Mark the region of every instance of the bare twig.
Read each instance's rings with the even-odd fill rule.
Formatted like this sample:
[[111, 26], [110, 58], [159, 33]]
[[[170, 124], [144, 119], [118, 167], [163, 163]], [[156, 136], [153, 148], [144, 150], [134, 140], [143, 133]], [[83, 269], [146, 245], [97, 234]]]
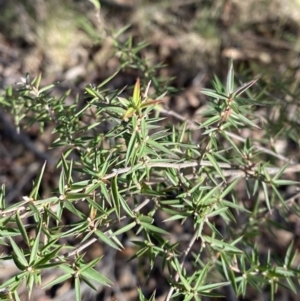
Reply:
[[[109, 179], [121, 174], [127, 173], [133, 169], [137, 170], [138, 169], [143, 169], [147, 167], [169, 168], [173, 168], [179, 170], [187, 168], [196, 167], [213, 167], [213, 164], [209, 161], [203, 161], [201, 162], [196, 161], [181, 163], [172, 163], [154, 162], [150, 162], [142, 164], [138, 167], [135, 166], [126, 168], [114, 169], [113, 172], [104, 176], [103, 179]], [[257, 171], [257, 167], [237, 166], [232, 165], [227, 163], [219, 162], [218, 165], [221, 169], [227, 169], [224, 172], [224, 176], [245, 176], [253, 174]], [[284, 173], [296, 172], [300, 172], [300, 163], [286, 168]], [[280, 168], [274, 167], [266, 167], [266, 170], [270, 175], [278, 173], [280, 170]]]
[[[203, 162], [193, 161], [195, 162], [175, 163], [153, 162], [146, 162], [138, 166], [116, 169], [111, 173], [104, 176], [99, 180], [109, 179], [119, 175], [124, 174], [133, 170], [143, 169], [147, 167], [168, 168], [173, 168], [179, 170], [187, 168], [196, 167], [213, 167], [213, 164], [209, 161], [201, 161]], [[257, 172], [257, 166], [250, 167], [244, 166], [234, 166], [227, 163], [219, 162], [218, 165], [222, 169], [223, 176], [230, 176], [235, 178], [239, 176], [242, 177], [253, 175]], [[28, 197], [23, 197], [25, 201], [20, 206], [0, 211], [0, 216], [12, 216], [18, 211], [23, 213], [21, 216], [22, 218], [28, 216], [29, 212], [27, 212], [28, 206], [24, 206], [30, 201]], [[293, 173], [300, 172], [300, 163], [289, 167], [284, 170], [284, 173]], [[281, 168], [273, 167], [266, 167], [266, 172], [271, 175], [279, 172]], [[150, 200], [145, 200], [140, 206], [142, 207], [146, 205]], [[41, 204], [40, 209], [42, 212], [44, 209], [42, 205]], [[89, 185], [85, 188], [88, 189]], [[140, 208], [138, 209], [135, 210], [140, 210]]]
[[97, 238], [94, 238], [90, 239], [90, 240], [86, 242], [81, 244], [73, 250], [64, 254], [63, 255], [64, 258], [66, 258], [76, 255], [80, 252], [87, 248], [88, 247], [92, 244], [97, 241]]

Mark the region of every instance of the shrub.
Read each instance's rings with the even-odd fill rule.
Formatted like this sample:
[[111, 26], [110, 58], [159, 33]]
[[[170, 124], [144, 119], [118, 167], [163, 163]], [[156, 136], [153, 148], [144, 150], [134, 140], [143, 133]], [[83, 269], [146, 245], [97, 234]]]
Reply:
[[[251, 92], [257, 79], [252, 80], [234, 89], [234, 67], [230, 64], [225, 88], [216, 77], [212, 89], [203, 89], [202, 93], [209, 97], [209, 107], [203, 114], [201, 122], [179, 120], [173, 124], [164, 122], [166, 115], [171, 113], [162, 107], [164, 95], [149, 97], [149, 85], [142, 94], [139, 79], [135, 82], [132, 97], [124, 97], [123, 91], [110, 91], [104, 87], [111, 78], [97, 86], [87, 85], [83, 102], [79, 96], [73, 103], [66, 102], [68, 93], [58, 97], [51, 94], [52, 86], [40, 88], [40, 77], [30, 81], [27, 76], [17, 89], [9, 88], [1, 99], [1, 105], [12, 113], [18, 126], [26, 124], [38, 124], [41, 131], [49, 124], [54, 124], [52, 147], [62, 149], [62, 156], [55, 166], [60, 172], [59, 183], [51, 195], [44, 197], [40, 189], [47, 161], [33, 185], [32, 192], [21, 201], [7, 206], [5, 199], [5, 186], [1, 190], [1, 203], [0, 222], [1, 244], [12, 251], [1, 256], [1, 262], [12, 260], [20, 272], [0, 286], [2, 299], [19, 300], [18, 288], [25, 283], [30, 297], [36, 284], [48, 288], [70, 279], [74, 282], [76, 300], [81, 300], [82, 282], [97, 291], [99, 285], [110, 286], [114, 283], [101, 272], [106, 255], [89, 260], [84, 254], [96, 240], [120, 252], [124, 249], [124, 235], [134, 245], [135, 253], [131, 259], [143, 262], [141, 284], [156, 266], [167, 282], [161, 284], [166, 295], [165, 299], [187, 300], [226, 295], [233, 300], [238, 296], [245, 296], [251, 286], [258, 291], [267, 288], [272, 301], [279, 285], [295, 292], [299, 269], [294, 263], [296, 252], [293, 243], [288, 246], [284, 257], [276, 256], [268, 246], [263, 247], [261, 241], [265, 231], [269, 233], [282, 226], [272, 217], [275, 212], [285, 219], [287, 210], [300, 210], [292, 199], [286, 200], [280, 187], [286, 185], [295, 186], [296, 182], [285, 177], [286, 173], [296, 170], [287, 159], [285, 164], [279, 164], [284, 158], [268, 148], [264, 148], [249, 138], [242, 138], [239, 134], [244, 129], [251, 131], [260, 127], [262, 131], [267, 130], [268, 124], [259, 121], [254, 114], [260, 94]], [[48, 283], [44, 283], [43, 274], [48, 269], [62, 272]], [[146, 297], [141, 286], [139, 293], [139, 300], [155, 300], [155, 294]], [[237, 186], [244, 187], [246, 195], [237, 193]], [[273, 167], [269, 162], [271, 157], [276, 159]], [[67, 214], [71, 223], [64, 222]]]

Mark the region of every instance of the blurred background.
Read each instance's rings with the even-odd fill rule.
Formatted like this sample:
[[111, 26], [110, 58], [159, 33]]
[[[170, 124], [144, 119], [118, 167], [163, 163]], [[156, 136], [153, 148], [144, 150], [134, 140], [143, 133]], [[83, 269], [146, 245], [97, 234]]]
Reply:
[[[118, 70], [128, 58], [121, 50], [139, 47], [138, 56], [142, 62], [147, 62], [146, 72], [134, 65], [128, 65], [119, 72], [109, 84], [111, 89], [118, 89], [133, 85], [137, 77], [149, 79], [148, 69], [154, 69], [152, 76], [161, 78], [161, 85], [153, 83], [159, 92], [168, 91], [165, 101], [167, 107], [187, 118], [194, 119], [206, 100], [198, 91], [203, 87], [209, 87], [215, 73], [222, 81], [226, 76], [229, 60], [233, 59], [238, 78], [242, 82], [260, 76], [259, 86], [263, 89], [267, 86], [271, 97], [280, 102], [293, 101], [293, 105], [297, 105], [299, 92], [300, 68], [300, 0], [212, 0], [109, 0], [101, 1], [101, 10], [97, 12], [89, 0], [0, 0], [0, 94], [11, 85], [15, 86], [28, 72], [31, 78], [42, 74], [42, 86], [56, 82], [60, 82], [55, 91], [59, 93], [72, 89], [69, 101], [78, 94], [83, 93], [85, 85], [92, 83], [97, 85]], [[46, 159], [49, 163], [44, 186], [45, 194], [56, 186], [58, 176], [53, 171], [53, 164], [60, 156], [60, 151], [50, 150], [52, 128], [40, 135], [39, 130], [34, 125], [18, 134], [11, 116], [0, 109], [0, 184], [6, 183], [7, 203], [19, 201], [21, 197], [30, 191], [32, 182]], [[117, 297], [121, 300], [136, 300], [135, 278], [134, 271], [124, 269], [122, 276], [116, 276], [122, 291]], [[63, 293], [72, 287], [68, 286], [46, 293], [36, 293], [32, 300], [72, 300], [73, 296], [68, 299]], [[293, 142], [293, 130], [288, 138], [279, 140], [276, 145], [285, 154], [297, 154], [299, 150]], [[299, 300], [296, 296], [282, 290], [276, 301]], [[116, 272], [132, 254], [132, 250], [128, 247], [128, 253], [119, 254], [120, 259], [116, 265]], [[287, 232], [278, 237], [285, 247], [297, 233]], [[243, 300], [254, 301], [266, 301], [252, 292]], [[105, 292], [98, 293], [97, 300], [111, 300]], [[96, 247], [90, 250], [92, 258], [102, 253]], [[157, 286], [154, 280], [149, 285], [149, 292]], [[91, 300], [92, 296], [86, 295], [85, 300]]]
[[[293, 79], [294, 86], [299, 79], [299, 38], [300, 0], [250, 0], [242, 2], [235, 0], [160, 0], [108, 0], [102, 1], [100, 17], [96, 16], [92, 3], [87, 0], [33, 0], [29, 1], [15, 0], [8, 1], [0, 0], [1, 13], [0, 22], [0, 61], [1, 89], [13, 84], [28, 72], [33, 77], [42, 73], [44, 82], [52, 82], [56, 80], [64, 80], [65, 84], [79, 88], [87, 83], [98, 82], [114, 72], [120, 62], [114, 51], [114, 41], [117, 31], [130, 24], [128, 29], [118, 35], [117, 39], [121, 44], [131, 36], [133, 45], [146, 41], [149, 45], [142, 50], [140, 55], [151, 64], [164, 63], [165, 67], [160, 70], [162, 76], [172, 79], [171, 84], [179, 89], [190, 90], [193, 85], [206, 85], [213, 73], [221, 77], [226, 73], [229, 57], [234, 59], [236, 68], [257, 74], [268, 76], [274, 80]], [[137, 75], [131, 69], [130, 73], [120, 75], [117, 84], [121, 86], [135, 80]], [[197, 107], [197, 100], [187, 96], [186, 103], [187, 107]]]

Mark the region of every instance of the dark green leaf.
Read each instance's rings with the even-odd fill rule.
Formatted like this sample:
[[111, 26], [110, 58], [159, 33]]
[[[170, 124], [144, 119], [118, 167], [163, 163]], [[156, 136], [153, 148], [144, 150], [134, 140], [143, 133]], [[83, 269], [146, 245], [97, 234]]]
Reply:
[[19, 211], [17, 211], [16, 217], [16, 221], [18, 228], [19, 229], [22, 236], [24, 240], [28, 247], [30, 246], [29, 238], [28, 237], [27, 232], [21, 220], [19, 213]]
[[119, 220], [120, 218], [120, 202], [118, 188], [117, 176], [115, 176], [112, 180], [111, 186], [112, 190], [112, 198], [115, 211], [116, 209], [116, 214]]

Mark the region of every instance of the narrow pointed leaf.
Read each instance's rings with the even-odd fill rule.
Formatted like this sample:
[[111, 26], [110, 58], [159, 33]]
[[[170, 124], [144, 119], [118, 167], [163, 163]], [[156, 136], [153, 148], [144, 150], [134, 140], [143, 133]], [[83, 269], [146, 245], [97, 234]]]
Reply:
[[257, 82], [258, 79], [255, 79], [251, 81], [244, 84], [238, 88], [233, 92], [233, 97], [237, 97], [239, 96], [243, 93], [253, 85]]
[[218, 164], [214, 157], [211, 154], [207, 153], [206, 154], [207, 159], [212, 163], [212, 164], [215, 169], [224, 181], [226, 181], [221, 169]]
[[233, 93], [234, 81], [234, 73], [233, 64], [232, 60], [231, 60], [227, 76], [226, 85], [226, 95], [229, 96]]
[[37, 231], [33, 246], [31, 250], [30, 256], [30, 260], [29, 262], [32, 266], [35, 261], [36, 260], [39, 247], [40, 241], [40, 236], [42, 224], [41, 221], [38, 226], [36, 231]]
[[31, 191], [30, 197], [31, 197], [36, 200], [38, 198], [38, 194], [39, 190], [43, 175], [45, 170], [46, 165], [46, 161], [43, 165], [42, 169], [37, 180], [35, 181], [32, 192]]
[[[112, 79], [118, 74], [120, 70], [119, 69], [109, 77], [107, 78], [103, 81], [97, 86], [98, 89], [105, 85], [107, 83]], [[94, 1], [99, 3], [99, 1], [95, 0]]]
[[10, 243], [13, 249], [13, 250], [21, 264], [26, 267], [27, 265], [28, 267], [28, 263], [23, 253], [19, 247], [17, 245], [14, 240], [10, 237], [9, 236]]
[[132, 228], [136, 226], [136, 222], [135, 221], [131, 223], [120, 228], [120, 229], [113, 233], [114, 236], [117, 236], [125, 232], [127, 232], [132, 229]]
[[75, 277], [75, 293], [76, 301], [81, 301], [81, 294], [80, 281], [79, 277]]
[[115, 176], [112, 180], [111, 189], [112, 187], [112, 197], [113, 203], [117, 217], [120, 219], [120, 204], [118, 188], [117, 176]]
[[168, 235], [170, 235], [170, 233], [169, 233], [163, 229], [147, 223], [145, 222], [140, 222], [141, 226], [146, 229], [157, 233]]
[[265, 182], [262, 182], [262, 185], [265, 197], [265, 201], [269, 211], [271, 211], [271, 209], [269, 197], [267, 186]]
[[140, 106], [141, 98], [140, 84], [140, 80], [141, 79], [137, 78], [134, 88], [133, 95], [132, 99], [134, 107], [137, 108]]
[[30, 246], [29, 238], [28, 237], [27, 232], [21, 220], [19, 213], [19, 211], [17, 211], [16, 218], [16, 222], [19, 230], [22, 236], [28, 247]]
[[92, 268], [90, 268], [82, 273], [83, 276], [87, 278], [91, 279], [99, 283], [110, 287], [112, 284], [112, 282], [107, 278], [94, 269]]
[[120, 250], [120, 248], [113, 242], [102, 232], [100, 230], [96, 230], [95, 233], [103, 242], [115, 249]]
[[202, 89], [201, 92], [202, 94], [206, 95], [215, 99], [220, 99], [227, 100], [227, 96], [222, 94], [217, 93], [213, 90], [209, 89]]
[[43, 289], [54, 286], [55, 285], [65, 281], [70, 278], [71, 278], [72, 274], [65, 274], [61, 276], [60, 276], [49, 282], [42, 287]]

